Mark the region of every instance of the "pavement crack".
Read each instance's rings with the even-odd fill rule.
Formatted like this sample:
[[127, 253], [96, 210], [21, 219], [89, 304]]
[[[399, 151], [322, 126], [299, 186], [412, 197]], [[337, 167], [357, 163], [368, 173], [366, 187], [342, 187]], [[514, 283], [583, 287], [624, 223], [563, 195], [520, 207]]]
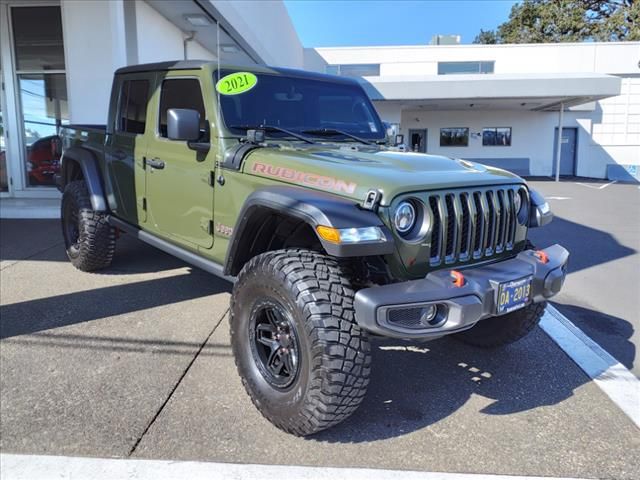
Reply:
[[64, 241], [60, 241], [50, 246], [36, 252], [26, 257], [17, 259], [3, 266], [0, 270], [1, 272], [19, 263], [20, 262], [25, 261], [44, 253], [52, 249], [64, 244]]
[[167, 397], [149, 422], [128, 453], [126, 457], [131, 457], [135, 452], [142, 440], [160, 415], [185, 377], [196, 360], [216, 330], [228, 313], [230, 309], [227, 309], [220, 318], [206, 337], [199, 347], [194, 356], [188, 364], [172, 388]]

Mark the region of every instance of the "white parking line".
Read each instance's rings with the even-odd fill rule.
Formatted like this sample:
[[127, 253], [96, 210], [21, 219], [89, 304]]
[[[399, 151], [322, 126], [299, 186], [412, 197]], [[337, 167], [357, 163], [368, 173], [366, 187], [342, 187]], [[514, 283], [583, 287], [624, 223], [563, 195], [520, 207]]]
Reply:
[[0, 480], [7, 480], [82, 480], [86, 479], [97, 480], [174, 480], [178, 479], [199, 480], [231, 479], [236, 480], [281, 480], [285, 479], [308, 480], [333, 480], [338, 479], [361, 480], [562, 480], [557, 477], [535, 477], [407, 471], [372, 469], [310, 467], [194, 462], [183, 462], [155, 460], [113, 459], [0, 454]]
[[579, 182], [576, 182], [577, 185], [580, 185], [589, 188], [601, 190], [613, 184], [617, 183], [617, 180], [615, 180], [608, 183], [598, 186], [591, 185]]
[[640, 429], [640, 380], [624, 366], [603, 349], [554, 307], [549, 304], [539, 325], [560, 347], [603, 391]]

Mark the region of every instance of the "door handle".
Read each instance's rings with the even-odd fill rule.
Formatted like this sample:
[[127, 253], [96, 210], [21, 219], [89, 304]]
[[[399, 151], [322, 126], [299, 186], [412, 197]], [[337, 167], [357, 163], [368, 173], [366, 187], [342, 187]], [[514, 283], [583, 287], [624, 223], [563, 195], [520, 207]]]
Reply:
[[164, 161], [161, 160], [157, 158], [152, 158], [154, 159], [146, 159], [145, 161], [146, 165], [150, 166], [151, 168], [158, 169], [164, 169], [165, 165]]

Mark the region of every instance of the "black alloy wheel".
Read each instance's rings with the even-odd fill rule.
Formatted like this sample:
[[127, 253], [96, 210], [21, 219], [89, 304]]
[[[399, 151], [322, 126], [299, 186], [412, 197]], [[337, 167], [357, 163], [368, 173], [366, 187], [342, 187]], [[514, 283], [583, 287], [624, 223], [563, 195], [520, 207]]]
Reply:
[[286, 389], [292, 385], [298, 375], [300, 349], [297, 337], [297, 333], [290, 313], [285, 310], [283, 306], [270, 299], [264, 299], [256, 304], [251, 314], [249, 325], [249, 338], [251, 338], [251, 350], [257, 366], [264, 378], [274, 387], [280, 389]]
[[65, 244], [69, 256], [74, 257], [78, 256], [80, 248], [79, 244], [80, 234], [78, 210], [72, 202], [65, 202], [62, 216], [63, 224], [63, 232]]

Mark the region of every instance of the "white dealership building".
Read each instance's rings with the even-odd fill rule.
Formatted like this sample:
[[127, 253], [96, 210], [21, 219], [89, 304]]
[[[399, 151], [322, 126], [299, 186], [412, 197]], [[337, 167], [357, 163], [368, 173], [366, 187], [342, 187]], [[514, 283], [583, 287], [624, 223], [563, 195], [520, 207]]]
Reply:
[[[169, 0], [0, 0], [0, 126], [0, 215], [4, 217], [58, 216], [59, 193], [52, 185], [51, 137], [66, 123], [105, 124], [113, 70], [125, 65], [180, 59], [221, 59], [221, 63], [273, 65], [305, 69], [361, 78], [382, 118], [404, 135], [408, 149], [481, 161], [527, 175], [541, 176], [570, 175], [598, 178], [637, 180], [640, 161], [640, 42], [526, 45], [433, 45], [317, 48], [303, 48], [282, 1]], [[557, 139], [558, 126], [563, 134]]]

